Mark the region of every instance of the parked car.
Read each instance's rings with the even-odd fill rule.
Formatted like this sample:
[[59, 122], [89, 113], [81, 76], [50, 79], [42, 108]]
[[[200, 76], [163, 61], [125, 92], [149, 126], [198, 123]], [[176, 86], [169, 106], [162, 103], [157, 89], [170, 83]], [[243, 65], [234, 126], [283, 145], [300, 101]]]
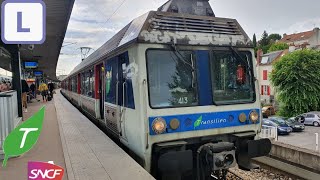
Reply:
[[286, 123], [287, 124], [292, 128], [294, 132], [300, 132], [304, 130], [305, 128], [304, 124], [300, 122], [294, 117], [288, 119], [284, 118]]
[[269, 120], [275, 123], [282, 128], [288, 131], [292, 132], [293, 130], [286, 122], [284, 118], [282, 117], [270, 117]]
[[273, 106], [266, 106], [262, 108], [262, 111], [263, 117], [268, 117], [274, 115], [275, 115], [275, 110]]
[[304, 118], [304, 124], [307, 125], [312, 125], [318, 127], [320, 126], [320, 112], [308, 112], [310, 113], [306, 113], [298, 116], [298, 117], [301, 116], [299, 117], [303, 116]]
[[288, 126], [288, 125], [284, 123], [285, 124], [279, 124], [269, 119], [263, 119], [262, 124], [262, 126], [266, 126], [275, 127], [277, 128], [277, 131], [278, 135], [287, 135], [291, 133], [292, 132], [292, 128]]

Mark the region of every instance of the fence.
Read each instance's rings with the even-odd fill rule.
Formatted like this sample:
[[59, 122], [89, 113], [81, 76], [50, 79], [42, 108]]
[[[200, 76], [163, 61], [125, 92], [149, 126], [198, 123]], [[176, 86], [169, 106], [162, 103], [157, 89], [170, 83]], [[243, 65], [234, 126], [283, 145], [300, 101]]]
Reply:
[[263, 124], [261, 131], [260, 136], [259, 134], [260, 138], [269, 138], [269, 139], [277, 141], [278, 139], [277, 127], [268, 126], [264, 126]]
[[10, 91], [6, 92], [0, 93], [0, 158], [1, 160], [2, 150], [2, 145], [4, 141], [4, 140], [8, 135], [20, 122], [21, 118], [18, 117], [18, 111], [17, 92], [15, 91]]

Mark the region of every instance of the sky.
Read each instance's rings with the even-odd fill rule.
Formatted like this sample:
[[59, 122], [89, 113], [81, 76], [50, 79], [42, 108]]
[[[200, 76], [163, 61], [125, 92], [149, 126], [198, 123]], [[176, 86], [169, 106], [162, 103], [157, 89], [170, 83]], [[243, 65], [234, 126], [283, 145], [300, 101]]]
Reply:
[[[80, 47], [89, 47], [93, 49], [90, 53], [97, 49], [126, 25], [135, 18], [151, 10], [155, 10], [168, 0], [79, 0], [75, 0], [75, 2], [65, 38], [64, 43], [58, 63], [57, 71], [57, 75], [70, 73], [73, 68], [81, 62], [81, 54]], [[210, 3], [216, 16], [237, 19], [242, 27], [251, 39], [254, 33], [257, 35], [257, 39], [260, 39], [262, 33], [265, 29], [269, 33], [289, 34], [311, 30], [315, 27], [320, 27], [320, 12], [319, 14], [320, 1], [314, 0], [222, 0], [209, 0]]]

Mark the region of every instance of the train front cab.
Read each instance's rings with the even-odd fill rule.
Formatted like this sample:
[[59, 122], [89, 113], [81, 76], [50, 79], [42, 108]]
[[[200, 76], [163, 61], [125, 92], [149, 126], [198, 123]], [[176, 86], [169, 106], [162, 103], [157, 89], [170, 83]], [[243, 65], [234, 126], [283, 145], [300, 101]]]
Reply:
[[254, 58], [252, 49], [238, 48], [214, 48], [190, 46], [181, 47], [177, 50], [161, 45], [140, 45], [140, 56], [146, 57], [146, 73], [148, 97], [146, 101], [149, 135], [148, 142], [150, 146], [146, 153], [150, 155], [146, 161], [146, 168], [158, 179], [182, 179], [191, 177], [198, 180], [213, 176], [220, 178], [224, 177], [227, 169], [238, 163], [241, 169], [251, 169], [255, 167], [250, 161], [251, 158], [269, 154], [271, 147], [271, 142], [267, 139], [258, 139], [257, 135], [261, 128], [261, 118], [260, 103], [256, 101], [259, 97], [258, 83], [255, 78]]

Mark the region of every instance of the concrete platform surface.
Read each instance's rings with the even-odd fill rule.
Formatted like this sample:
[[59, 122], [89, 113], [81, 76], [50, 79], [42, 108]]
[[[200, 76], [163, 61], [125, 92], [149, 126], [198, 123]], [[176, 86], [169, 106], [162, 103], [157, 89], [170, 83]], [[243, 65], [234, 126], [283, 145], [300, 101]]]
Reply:
[[99, 129], [73, 106], [58, 92], [55, 98], [55, 103], [60, 130], [64, 155], [67, 169], [66, 168], [68, 179], [71, 180], [125, 180], [125, 179], [140, 180], [155, 179], [148, 173]]
[[[35, 101], [37, 100], [32, 100], [32, 103], [28, 103], [28, 112], [23, 114], [24, 116], [24, 120], [26, 120], [39, 110], [42, 106], [46, 106], [45, 118], [42, 131], [36, 145], [30, 151], [19, 157], [8, 159], [7, 167], [3, 168], [2, 165], [2, 161], [0, 161], [0, 180], [24, 180], [28, 179], [27, 172], [27, 165], [28, 161], [38, 161], [43, 162], [54, 161], [55, 164], [60, 166], [66, 169], [63, 153], [61, 141], [57, 119], [55, 106], [53, 101], [44, 103]], [[64, 176], [64, 180], [68, 180], [67, 176]], [[40, 99], [40, 95], [38, 98]]]

